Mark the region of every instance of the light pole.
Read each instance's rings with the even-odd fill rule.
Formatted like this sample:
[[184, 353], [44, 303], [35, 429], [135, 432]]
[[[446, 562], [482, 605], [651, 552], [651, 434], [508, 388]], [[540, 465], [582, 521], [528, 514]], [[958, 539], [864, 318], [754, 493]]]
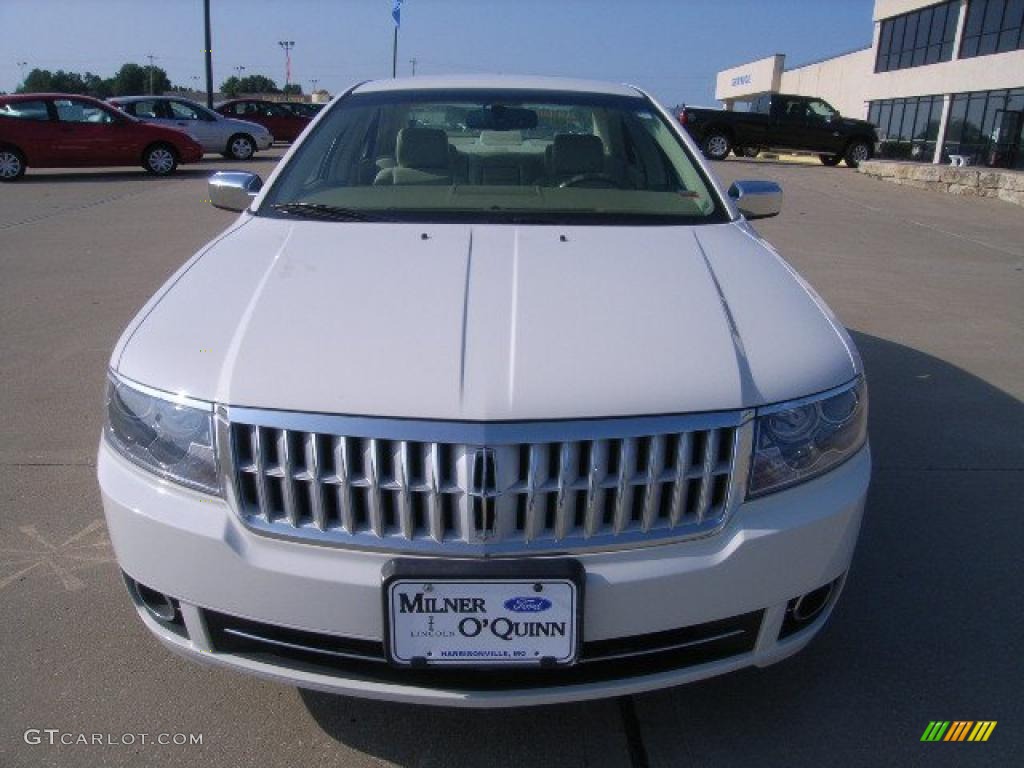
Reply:
[[416, 75], [417, 58], [414, 57], [409, 60], [412, 69], [411, 73], [413, 77]]
[[21, 71], [21, 81], [23, 86], [26, 78], [25, 69], [28, 63], [27, 61], [18, 61], [17, 64]]
[[290, 52], [296, 43], [293, 41], [279, 41], [278, 44], [284, 49], [286, 58], [286, 73], [285, 92], [287, 93], [290, 83], [291, 73]]
[[242, 77], [242, 72], [247, 68], [243, 65], [238, 65], [233, 68], [236, 72], [236, 76], [240, 81]]
[[195, 93], [199, 91], [199, 87], [198, 85], [200, 78], [198, 75], [192, 75], [191, 78], [193, 84], [192, 89]]
[[148, 93], [153, 96], [154, 92], [153, 79], [154, 69], [154, 65], [153, 63], [156, 58], [153, 54], [147, 54], [147, 58], [149, 59], [149, 84]]
[[311, 93], [315, 93], [317, 89], [318, 79], [314, 78], [313, 77], [310, 81], [311, 85]]
[[204, 50], [205, 68], [206, 94], [206, 105], [208, 109], [213, 109], [213, 85], [212, 62], [212, 41], [210, 15], [210, 0], [204, 0], [204, 36], [205, 46]]

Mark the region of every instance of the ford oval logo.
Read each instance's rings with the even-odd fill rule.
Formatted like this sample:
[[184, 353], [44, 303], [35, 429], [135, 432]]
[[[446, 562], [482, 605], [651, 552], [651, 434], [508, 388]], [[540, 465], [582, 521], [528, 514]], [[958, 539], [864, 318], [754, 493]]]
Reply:
[[539, 612], [545, 611], [552, 607], [552, 602], [544, 597], [515, 597], [508, 599], [504, 602], [504, 606], [507, 610], [524, 613]]

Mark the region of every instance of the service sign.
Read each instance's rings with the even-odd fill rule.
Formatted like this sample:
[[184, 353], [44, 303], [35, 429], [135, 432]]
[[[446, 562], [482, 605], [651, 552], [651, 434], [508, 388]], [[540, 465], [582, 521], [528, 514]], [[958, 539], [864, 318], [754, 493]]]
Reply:
[[390, 657], [394, 663], [407, 665], [416, 664], [466, 666], [538, 665], [543, 663], [564, 665], [574, 663], [578, 646], [577, 635], [578, 596], [576, 584], [570, 579], [536, 580], [520, 579], [498, 580], [421, 580], [399, 579], [389, 583], [387, 600]]

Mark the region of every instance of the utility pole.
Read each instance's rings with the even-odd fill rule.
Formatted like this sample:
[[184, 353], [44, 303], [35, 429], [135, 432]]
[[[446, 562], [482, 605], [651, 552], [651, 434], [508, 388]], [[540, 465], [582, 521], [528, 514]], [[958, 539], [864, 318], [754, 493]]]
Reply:
[[213, 109], [213, 86], [212, 63], [212, 48], [210, 14], [210, 0], [204, 0], [205, 50], [204, 48], [207, 101], [206, 108]]
[[278, 44], [284, 49], [286, 58], [286, 71], [285, 92], [287, 93], [290, 84], [291, 72], [290, 52], [296, 43], [293, 41], [279, 41]]
[[416, 73], [417, 58], [414, 57], [409, 60], [412, 70], [412, 76], [415, 77]]
[[149, 95], [153, 95], [154, 93], [153, 81], [154, 65], [153, 63], [156, 57], [151, 54], [147, 54], [147, 58], [149, 59], [149, 86], [148, 91]]

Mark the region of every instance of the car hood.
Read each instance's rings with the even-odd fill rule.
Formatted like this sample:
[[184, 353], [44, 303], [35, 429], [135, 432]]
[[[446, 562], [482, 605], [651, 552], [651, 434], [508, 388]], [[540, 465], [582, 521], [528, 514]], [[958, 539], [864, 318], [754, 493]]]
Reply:
[[114, 351], [113, 366], [124, 377], [164, 390], [235, 405], [318, 412], [441, 419], [492, 420], [567, 418], [730, 410], [797, 398], [849, 381], [859, 364], [849, 340], [820, 300], [745, 223], [686, 227], [583, 227], [315, 222], [246, 216], [182, 268], [139, 314]]

